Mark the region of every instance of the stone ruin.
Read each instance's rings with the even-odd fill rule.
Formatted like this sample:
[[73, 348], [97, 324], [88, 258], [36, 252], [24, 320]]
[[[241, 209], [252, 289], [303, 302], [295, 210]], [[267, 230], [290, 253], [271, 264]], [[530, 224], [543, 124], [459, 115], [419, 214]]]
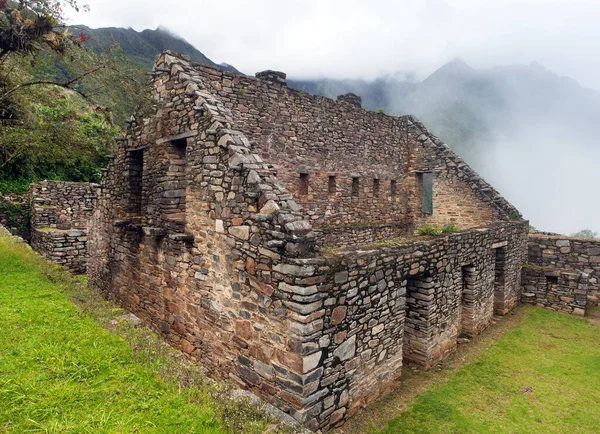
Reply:
[[82, 274], [86, 272], [87, 256], [87, 233], [89, 220], [96, 206], [99, 184], [53, 181], [44, 181], [30, 185], [29, 194], [29, 200], [31, 204], [31, 242], [32, 248], [57, 263], [63, 266], [72, 272]]
[[[214, 377], [228, 378], [294, 417], [312, 430], [330, 430], [387, 391], [407, 364], [429, 368], [455, 350], [458, 336], [478, 334], [490, 324], [494, 314], [507, 314], [521, 299], [521, 268], [527, 243], [528, 224], [515, 209], [412, 116], [393, 117], [360, 109], [360, 98], [348, 94], [335, 101], [286, 88], [285, 74], [269, 70], [253, 78], [196, 64], [170, 53], [159, 56], [153, 74], [156, 111], [150, 118], [134, 120], [104, 175], [89, 232], [88, 282], [138, 316], [173, 345], [204, 365]], [[429, 224], [444, 225], [454, 223], [462, 232], [433, 237], [414, 236], [416, 228]]]
[[[78, 273], [87, 268], [89, 284], [134, 313], [176, 347], [207, 368], [213, 377], [232, 380], [295, 418], [310, 429], [328, 431], [392, 388], [405, 365], [430, 368], [452, 353], [460, 336], [476, 336], [491, 324], [493, 315], [507, 315], [520, 301], [580, 315], [588, 305], [599, 304], [600, 242], [545, 235], [528, 235], [528, 224], [512, 206], [412, 116], [394, 117], [362, 110], [360, 96], [342, 94], [336, 101], [287, 88], [285, 73], [265, 70], [254, 78], [193, 63], [168, 51], [159, 56], [153, 72], [156, 112], [149, 118], [133, 120], [110, 163], [101, 185], [45, 182], [31, 186], [33, 248]], [[415, 236], [417, 227], [455, 224], [462, 231], [433, 236]]]

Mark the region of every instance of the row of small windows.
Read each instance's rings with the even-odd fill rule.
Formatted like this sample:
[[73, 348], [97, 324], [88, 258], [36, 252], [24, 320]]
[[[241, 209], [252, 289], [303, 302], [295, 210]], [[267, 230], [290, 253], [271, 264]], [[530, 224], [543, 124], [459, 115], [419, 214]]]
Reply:
[[[305, 173], [300, 174], [299, 187], [299, 193], [302, 197], [308, 195], [309, 181], [309, 175]], [[352, 177], [351, 195], [355, 197], [359, 196], [360, 188], [360, 177]], [[328, 178], [328, 194], [334, 194], [337, 192], [337, 187], [336, 176], [330, 175]], [[372, 187], [374, 196], [379, 198], [380, 192], [380, 179], [374, 177]], [[396, 180], [390, 180], [390, 192], [391, 196], [395, 196], [397, 193], [397, 184]]]

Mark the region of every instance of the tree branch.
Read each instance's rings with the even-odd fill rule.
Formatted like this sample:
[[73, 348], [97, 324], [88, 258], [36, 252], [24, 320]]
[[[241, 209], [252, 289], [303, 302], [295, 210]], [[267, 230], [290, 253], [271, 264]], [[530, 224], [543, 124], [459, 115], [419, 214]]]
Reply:
[[14, 93], [24, 88], [32, 86], [41, 85], [53, 85], [69, 89], [77, 93], [86, 99], [90, 99], [87, 95], [80, 91], [71, 87], [71, 85], [92, 74], [98, 71], [107, 67], [106, 65], [101, 65], [64, 82], [59, 82], [48, 80], [41, 80], [24, 83], [16, 86], [1, 95], [0, 96], [0, 101], [5, 99]]

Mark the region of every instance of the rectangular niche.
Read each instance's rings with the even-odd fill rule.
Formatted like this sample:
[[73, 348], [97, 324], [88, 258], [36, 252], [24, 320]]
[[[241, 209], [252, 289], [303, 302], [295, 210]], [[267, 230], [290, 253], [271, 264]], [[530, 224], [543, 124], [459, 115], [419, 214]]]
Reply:
[[474, 323], [475, 319], [474, 317], [475, 299], [475, 281], [476, 283], [475, 268], [473, 265], [468, 265], [461, 267], [461, 278], [462, 282], [461, 295], [461, 333], [471, 336], [475, 334], [474, 331], [476, 327]]
[[185, 223], [187, 178], [186, 174], [187, 156], [187, 139], [178, 139], [168, 143], [167, 151], [169, 164], [166, 175], [166, 180], [164, 183], [163, 195], [161, 207], [164, 217], [168, 220], [174, 221], [184, 225]]
[[336, 193], [336, 177], [332, 175], [331, 174], [328, 178], [328, 192], [329, 194], [333, 194]]
[[495, 267], [494, 290], [494, 305], [496, 311], [501, 311], [505, 303], [505, 277], [506, 271], [507, 251], [505, 246], [503, 247], [494, 248]]
[[376, 178], [374, 179], [373, 180], [373, 196], [375, 197], [379, 197], [380, 185], [380, 180]]
[[299, 179], [299, 186], [298, 190], [300, 196], [307, 196], [309, 191], [309, 175], [306, 173], [301, 173]]
[[352, 182], [351, 195], [354, 197], [358, 197], [359, 195], [360, 182], [359, 177], [352, 177]]
[[127, 163], [128, 167], [128, 213], [138, 216], [142, 215], [142, 203], [143, 181], [144, 151], [142, 150], [135, 150], [128, 153], [128, 159]]

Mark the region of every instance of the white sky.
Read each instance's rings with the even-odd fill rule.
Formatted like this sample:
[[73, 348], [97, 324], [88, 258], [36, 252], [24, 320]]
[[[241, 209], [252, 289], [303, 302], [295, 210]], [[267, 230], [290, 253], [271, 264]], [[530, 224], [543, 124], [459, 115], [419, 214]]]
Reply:
[[528, 64], [534, 60], [556, 72], [577, 79], [583, 86], [600, 89], [600, 0], [273, 0], [181, 0], [177, 1], [153, 0], [88, 0], [91, 12], [79, 13], [69, 12], [72, 24], [83, 24], [93, 27], [132, 27], [138, 31], [163, 25], [183, 37], [214, 61], [230, 63], [247, 74], [270, 68], [281, 70], [296, 78], [305, 78], [325, 76], [343, 78], [373, 78], [379, 75], [401, 71], [417, 71], [422, 77], [454, 57], [461, 57], [475, 68], [511, 64]]

